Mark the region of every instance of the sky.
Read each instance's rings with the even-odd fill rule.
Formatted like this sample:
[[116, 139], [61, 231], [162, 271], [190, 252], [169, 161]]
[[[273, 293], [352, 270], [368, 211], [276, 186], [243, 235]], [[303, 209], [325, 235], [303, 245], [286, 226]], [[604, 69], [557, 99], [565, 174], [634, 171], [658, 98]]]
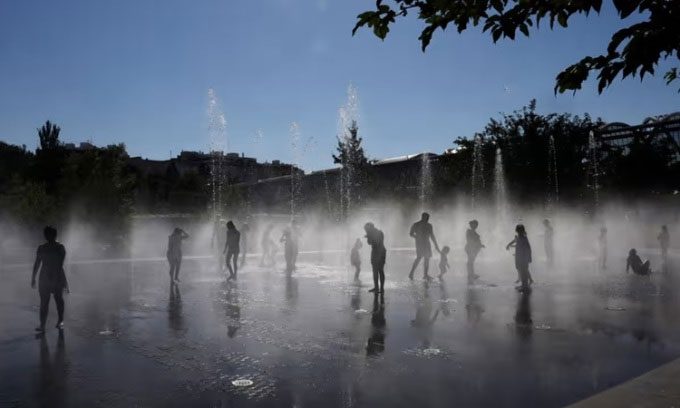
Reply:
[[[384, 42], [365, 29], [351, 36], [357, 13], [373, 8], [370, 0], [128, 0], [106, 1], [78, 0], [0, 0], [0, 140], [34, 149], [37, 144], [37, 128], [48, 119], [60, 125], [63, 142], [91, 141], [98, 145], [125, 143], [129, 155], [164, 160], [184, 150], [210, 150], [208, 90], [213, 89], [226, 120], [226, 134], [220, 144], [262, 161], [278, 159], [289, 162], [298, 156], [299, 165], [307, 171], [331, 167], [338, 129], [338, 110], [345, 102], [350, 83], [359, 91], [358, 124], [368, 158], [378, 159], [427, 151], [439, 153], [453, 146], [453, 139], [480, 131], [490, 118], [519, 108], [536, 98], [539, 112], [568, 112], [635, 124], [649, 116], [680, 110], [679, 84], [666, 86], [661, 74], [653, 78], [618, 80], [600, 96], [591, 80], [580, 92], [554, 96], [554, 78], [562, 69], [588, 54], [602, 54], [613, 31], [630, 21], [621, 22], [609, 5], [599, 15], [574, 19], [568, 29], [549, 30], [547, 25], [526, 38], [493, 44], [489, 35], [474, 28], [460, 35], [453, 29], [438, 32], [424, 54], [417, 39], [422, 25], [413, 15], [394, 26]], [[291, 147], [290, 127], [296, 122], [304, 150], [296, 154]]]

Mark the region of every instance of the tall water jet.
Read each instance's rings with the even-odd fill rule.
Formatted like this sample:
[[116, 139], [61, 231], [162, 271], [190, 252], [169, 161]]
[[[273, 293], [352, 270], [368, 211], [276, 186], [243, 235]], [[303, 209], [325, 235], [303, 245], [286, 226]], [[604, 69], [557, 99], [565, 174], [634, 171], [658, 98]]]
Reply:
[[301, 191], [301, 175], [299, 170], [301, 158], [301, 134], [299, 125], [294, 121], [290, 126], [289, 130], [291, 150], [292, 150], [291, 171], [290, 211], [291, 215], [291, 221], [294, 221], [297, 214], [299, 198]]
[[599, 205], [599, 167], [598, 163], [599, 159], [598, 151], [598, 147], [594, 132], [591, 130], [589, 133], [588, 145], [588, 149], [589, 159], [588, 157], [589, 167], [590, 186], [593, 190], [594, 206], [594, 212], [596, 212]]
[[475, 210], [477, 205], [478, 196], [485, 187], [483, 157], [483, 140], [480, 134], [475, 135], [473, 153], [471, 197], [472, 195], [472, 209]]
[[550, 208], [559, 202], [559, 187], [557, 167], [557, 163], [555, 141], [552, 134], [549, 138], [548, 151], [547, 185], [548, 189], [547, 200], [548, 208]]
[[349, 141], [352, 136], [352, 130], [357, 128], [358, 112], [358, 92], [355, 86], [350, 83], [347, 90], [347, 99], [345, 105], [339, 108], [338, 133], [338, 139], [344, 148], [342, 156], [340, 180], [340, 219], [345, 220], [349, 219], [353, 203], [356, 184], [354, 164], [351, 159], [352, 152], [347, 149], [350, 145]]
[[421, 211], [425, 211], [430, 199], [432, 191], [432, 179], [430, 157], [429, 153], [423, 152], [421, 158], [420, 190], [419, 198], [420, 200]]
[[502, 151], [499, 145], [496, 149], [494, 168], [494, 182], [495, 202], [497, 218], [497, 223], [500, 227], [504, 227], [507, 222], [508, 210], [507, 187], [504, 172], [504, 168]]
[[223, 152], [228, 149], [226, 130], [227, 121], [219, 105], [219, 101], [213, 88], [208, 89], [208, 90], [208, 107], [207, 111], [208, 119], [209, 145], [211, 159], [210, 174], [211, 202], [212, 212], [214, 221], [218, 219], [223, 209], [222, 196], [225, 183], [223, 160]]

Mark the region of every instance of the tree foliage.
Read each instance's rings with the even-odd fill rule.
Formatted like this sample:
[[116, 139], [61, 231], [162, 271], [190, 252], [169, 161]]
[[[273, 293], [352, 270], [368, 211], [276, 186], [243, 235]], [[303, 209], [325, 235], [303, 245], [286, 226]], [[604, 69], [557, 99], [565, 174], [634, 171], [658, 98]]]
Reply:
[[72, 217], [79, 217], [99, 227], [101, 231], [118, 229], [124, 226], [124, 222], [131, 210], [132, 196], [134, 178], [126, 168], [127, 154], [123, 145], [114, 145], [106, 147], [82, 150], [74, 149], [66, 149], [59, 139], [60, 128], [48, 120], [38, 131], [39, 146], [34, 155], [24, 148], [0, 143], [0, 213], [4, 213], [26, 224], [32, 225], [50, 223], [58, 225], [67, 221]]
[[358, 136], [358, 127], [356, 121], [353, 121], [347, 131], [349, 133], [347, 137], [338, 137], [337, 155], [333, 155], [333, 160], [335, 164], [340, 164], [351, 167], [354, 169], [363, 169], [368, 164], [368, 160], [365, 155], [362, 145], [362, 138]]
[[[381, 39], [386, 38], [392, 23], [414, 11], [425, 24], [419, 38], [424, 52], [437, 29], [445, 30], [450, 24], [460, 33], [471, 27], [481, 26], [483, 31], [490, 34], [494, 43], [503, 38], [514, 39], [520, 33], [528, 37], [531, 30], [538, 29], [542, 22], [547, 21], [551, 29], [557, 25], [567, 28], [571, 17], [601, 12], [602, 0], [568, 0], [562, 1], [518, 0], [377, 0], [375, 9], [358, 14], [353, 33], [363, 26], [371, 27], [374, 34]], [[601, 55], [587, 56], [560, 72], [556, 77], [555, 92], [578, 91], [592, 72], [597, 74], [598, 89], [600, 93], [618, 77], [639, 76], [641, 80], [648, 74], [653, 75], [661, 58], [680, 59], [680, 2], [665, 0], [612, 0], [619, 17], [623, 20], [635, 13], [641, 16], [642, 21], [632, 24], [613, 33], [608, 45]], [[668, 84], [678, 78], [677, 68], [671, 68], [664, 76]]]
[[[554, 175], [550, 174], [551, 168], [556, 170], [561, 201], [586, 202], [592, 198], [591, 150], [589, 144], [589, 133], [602, 127], [603, 123], [600, 119], [568, 114], [541, 114], [537, 112], [535, 101], [531, 101], [528, 105], [498, 119], [492, 118], [478, 135], [483, 141], [484, 177], [488, 180], [493, 180], [496, 148], [501, 147], [509, 195], [515, 201], [526, 203], [539, 203], [551, 194], [555, 186], [548, 182]], [[633, 194], [640, 197], [660, 192], [670, 193], [680, 187], [678, 154], [665, 138], [650, 138], [636, 137], [629, 143], [621, 145], [598, 143], [596, 152], [598, 163], [599, 188], [606, 196]], [[460, 137], [455, 142], [458, 148], [456, 154], [444, 156], [444, 165], [449, 176], [448, 184], [463, 184], [468, 188], [472, 167], [474, 139]], [[553, 159], [550, 154], [550, 137], [554, 139], [555, 155]], [[489, 196], [494, 183], [486, 183]], [[551, 166], [550, 160], [556, 160], [557, 166]]]
[[38, 132], [40, 147], [40, 149], [44, 151], [51, 150], [57, 150], [60, 146], [59, 135], [61, 130], [60, 127], [54, 124], [47, 120], [45, 124], [40, 128], [38, 128]]

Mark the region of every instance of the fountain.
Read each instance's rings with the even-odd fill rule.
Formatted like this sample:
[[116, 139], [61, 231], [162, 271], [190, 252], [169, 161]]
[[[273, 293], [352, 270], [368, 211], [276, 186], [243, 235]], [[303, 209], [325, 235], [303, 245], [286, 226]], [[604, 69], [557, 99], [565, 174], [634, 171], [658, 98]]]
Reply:
[[472, 169], [472, 209], [475, 210], [476, 208], [478, 196], [485, 186], [483, 159], [483, 140], [481, 135], [477, 134], [474, 140], [473, 158]]
[[[344, 106], [339, 109], [338, 132], [338, 139], [342, 142], [345, 147], [349, 145], [348, 141], [351, 137], [351, 129], [357, 125], [358, 111], [358, 93], [356, 87], [350, 84], [347, 91], [347, 100]], [[345, 220], [349, 219], [354, 198], [354, 191], [356, 182], [354, 174], [354, 170], [352, 161], [346, 162], [352, 152], [345, 150], [341, 169], [340, 180], [340, 219]]]
[[432, 179], [430, 159], [429, 154], [423, 151], [421, 158], [421, 173], [420, 192], [419, 196], [421, 208], [421, 211], [425, 211], [430, 199], [432, 190]]
[[557, 163], [555, 143], [553, 135], [550, 135], [549, 139], [548, 154], [547, 184], [548, 188], [547, 201], [548, 208], [550, 208], [559, 202], [559, 188], [557, 168]]
[[500, 146], [496, 148], [494, 172], [494, 183], [495, 199], [497, 220], [497, 224], [502, 227], [504, 227], [507, 221], [508, 216], [508, 212], [507, 187], [504, 173], [504, 169], [502, 151]]
[[590, 185], [593, 190], [594, 198], [594, 212], [596, 212], [599, 204], [599, 180], [598, 157], [598, 148], [597, 143], [594, 132], [591, 130], [589, 133], [588, 147], [589, 159], [589, 167]]
[[225, 177], [223, 165], [223, 152], [227, 150], [226, 123], [225, 116], [221, 109], [214, 89], [210, 88], [208, 91], [208, 108], [207, 112], [208, 118], [209, 146], [211, 158], [210, 173], [210, 183], [212, 204], [213, 220], [218, 220], [223, 209], [222, 196], [225, 185], [224, 181]]
[[301, 186], [302, 176], [299, 172], [301, 156], [301, 134], [299, 125], [295, 122], [292, 122], [289, 129], [290, 141], [292, 151], [291, 170], [291, 187], [290, 202], [291, 222], [295, 220], [298, 208], [297, 207], [298, 201], [301, 191]]
[[325, 193], [326, 200], [327, 202], [327, 206], [328, 216], [331, 217], [333, 216], [332, 200], [331, 195], [330, 189], [328, 181], [327, 172], [325, 169], [322, 174], [323, 174], [323, 178]]

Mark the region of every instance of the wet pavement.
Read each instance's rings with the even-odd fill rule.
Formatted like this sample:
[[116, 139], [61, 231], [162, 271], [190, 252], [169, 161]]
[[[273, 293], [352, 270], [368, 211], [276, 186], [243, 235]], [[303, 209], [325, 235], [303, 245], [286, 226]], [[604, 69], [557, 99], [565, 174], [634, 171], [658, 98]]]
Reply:
[[187, 259], [183, 265], [180, 284], [174, 289], [169, 283], [166, 263], [158, 261], [82, 263], [68, 267], [72, 293], [66, 296], [66, 329], [60, 334], [54, 327], [55, 311], [52, 303], [48, 332], [40, 339], [33, 334], [38, 312], [38, 295], [29, 288], [29, 268], [4, 268], [0, 298], [0, 406], [211, 407], [286, 406], [304, 407], [417, 406], [562, 406], [580, 400], [646, 372], [680, 356], [680, 280], [674, 267], [649, 279], [625, 274], [623, 262], [597, 272], [594, 259], [578, 259], [549, 268], [540, 260], [531, 266], [536, 285], [530, 295], [519, 294], [514, 287], [515, 273], [511, 257], [496, 259], [481, 257], [476, 268], [481, 278], [478, 284], [467, 286], [462, 259], [450, 259], [454, 270], [441, 281], [407, 280], [412, 254], [402, 251], [389, 251], [386, 270], [387, 280], [385, 297], [370, 295], [370, 266], [364, 265], [361, 285], [352, 281], [353, 271], [337, 265], [337, 254], [301, 254], [298, 270], [289, 277], [280, 269], [257, 267], [254, 259], [241, 270], [237, 282], [227, 284], [210, 259]]

